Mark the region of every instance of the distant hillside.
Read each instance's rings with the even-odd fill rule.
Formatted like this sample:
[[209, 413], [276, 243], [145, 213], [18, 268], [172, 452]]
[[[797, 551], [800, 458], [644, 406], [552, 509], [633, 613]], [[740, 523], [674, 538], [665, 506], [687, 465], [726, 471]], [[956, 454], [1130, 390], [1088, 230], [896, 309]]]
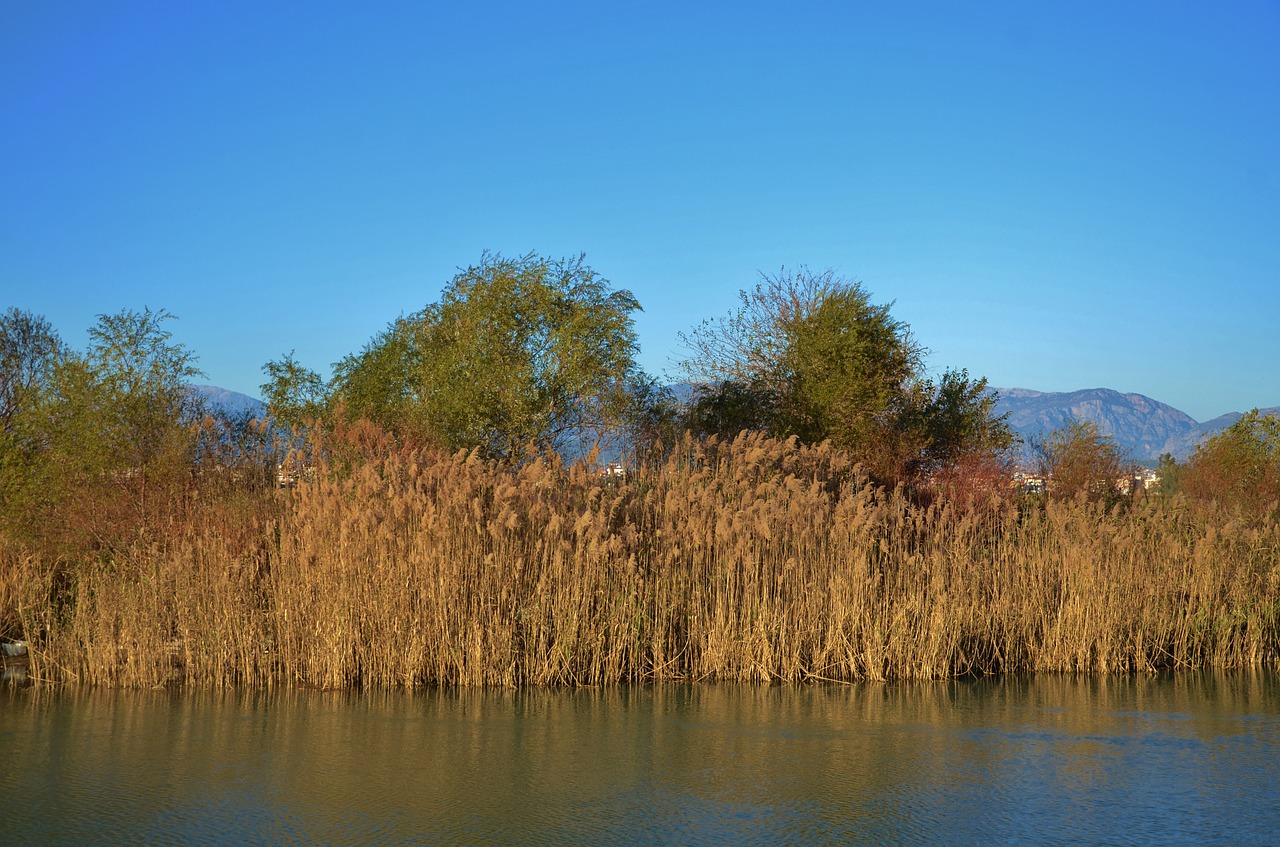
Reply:
[[[1184, 412], [1140, 394], [1125, 394], [1106, 388], [1087, 389], [1073, 392], [1042, 392], [1021, 388], [995, 388], [998, 398], [995, 411], [1009, 414], [1009, 423], [1024, 442], [1023, 456], [1027, 460], [1033, 458], [1030, 443], [1074, 419], [1093, 422], [1102, 434], [1112, 437], [1135, 461], [1153, 465], [1162, 453], [1170, 453], [1180, 461], [1190, 457], [1200, 442], [1230, 426], [1242, 415], [1238, 412], [1229, 413], [1204, 423], [1198, 422]], [[1273, 407], [1263, 412], [1280, 413], [1280, 407]]]
[[[1104, 388], [1087, 389], [1073, 392], [1043, 392], [1017, 387], [989, 389], [998, 395], [996, 413], [1009, 413], [1009, 423], [1017, 435], [1023, 439], [1022, 457], [1027, 463], [1034, 460], [1031, 443], [1074, 419], [1094, 422], [1102, 434], [1113, 437], [1132, 459], [1153, 466], [1162, 453], [1170, 453], [1180, 461], [1189, 458], [1201, 441], [1225, 429], [1241, 417], [1241, 412], [1230, 412], [1201, 424], [1180, 410], [1140, 394], [1119, 392]], [[233, 417], [266, 415], [266, 405], [257, 398], [211, 385], [190, 385], [189, 389], [208, 403], [210, 408]], [[679, 401], [688, 402], [694, 393], [688, 384], [670, 386]], [[1265, 413], [1280, 414], [1280, 406], [1261, 410]]]
[[266, 406], [261, 400], [241, 393], [209, 385], [189, 385], [188, 390], [206, 403], [210, 411], [222, 414], [232, 418], [251, 417], [263, 417], [266, 413]]

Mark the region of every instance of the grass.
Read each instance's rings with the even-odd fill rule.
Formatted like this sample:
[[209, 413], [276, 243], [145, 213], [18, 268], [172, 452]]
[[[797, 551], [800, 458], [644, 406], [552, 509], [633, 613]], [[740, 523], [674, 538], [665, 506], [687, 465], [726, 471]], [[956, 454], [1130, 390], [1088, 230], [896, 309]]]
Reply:
[[241, 498], [208, 495], [171, 535], [74, 557], [42, 555], [0, 538], [0, 623], [32, 643], [32, 676], [102, 685], [353, 687], [594, 685], [679, 679], [777, 682], [916, 679], [1022, 672], [1140, 673], [1172, 668], [1233, 668], [1275, 665], [1280, 647], [1280, 527], [1229, 509], [1155, 497], [1112, 509], [1084, 502], [1025, 502], [997, 494], [962, 508], [944, 501], [922, 506], [901, 493], [876, 489], [837, 451], [744, 435], [731, 443], [685, 441], [666, 458], [618, 482], [542, 457], [514, 470], [464, 454], [390, 451], [378, 461], [319, 470], [315, 482]]

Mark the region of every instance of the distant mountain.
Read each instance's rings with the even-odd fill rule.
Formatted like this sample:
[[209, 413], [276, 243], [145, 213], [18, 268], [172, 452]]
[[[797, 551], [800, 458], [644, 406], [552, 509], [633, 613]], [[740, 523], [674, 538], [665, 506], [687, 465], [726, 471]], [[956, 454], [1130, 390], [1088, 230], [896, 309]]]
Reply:
[[[1241, 417], [1241, 412], [1230, 412], [1201, 424], [1180, 410], [1140, 394], [1119, 392], [1104, 388], [1087, 389], [1073, 392], [1044, 392], [1015, 387], [988, 389], [998, 395], [995, 409], [998, 414], [1009, 413], [1009, 425], [1023, 441], [1021, 459], [1029, 463], [1034, 460], [1033, 442], [1073, 420], [1092, 421], [1103, 435], [1113, 437], [1133, 460], [1153, 466], [1161, 454], [1170, 453], [1181, 462], [1189, 457], [1203, 440], [1225, 429]], [[210, 409], [234, 417], [260, 417], [266, 415], [266, 405], [257, 398], [211, 385], [189, 385], [189, 390], [207, 403]], [[670, 387], [680, 402], [688, 402], [694, 394], [690, 385], [678, 384]], [[1261, 409], [1263, 413], [1280, 414], [1280, 407]]]
[[254, 417], [263, 417], [266, 413], [266, 404], [256, 398], [237, 392], [211, 385], [187, 385], [188, 390], [203, 401], [209, 410], [231, 418]]
[[[1205, 423], [1198, 422], [1184, 412], [1140, 394], [1125, 394], [1106, 388], [1087, 389], [1073, 392], [1042, 392], [1021, 388], [995, 388], [997, 413], [1009, 413], [1009, 425], [1023, 440], [1023, 459], [1029, 461], [1034, 457], [1030, 444], [1072, 420], [1089, 421], [1097, 425], [1100, 433], [1112, 437], [1135, 461], [1153, 465], [1162, 453], [1170, 453], [1180, 461], [1190, 457], [1199, 443], [1229, 426], [1242, 416], [1239, 412], [1228, 413]], [[1273, 407], [1262, 412], [1280, 414], [1280, 407]]]

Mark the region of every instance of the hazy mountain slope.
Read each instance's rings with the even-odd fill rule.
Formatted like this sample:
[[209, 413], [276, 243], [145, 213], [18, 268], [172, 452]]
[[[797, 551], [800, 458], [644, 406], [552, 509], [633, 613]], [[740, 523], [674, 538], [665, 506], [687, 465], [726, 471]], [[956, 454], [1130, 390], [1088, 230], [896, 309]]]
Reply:
[[[1094, 422], [1102, 434], [1111, 436], [1134, 460], [1152, 465], [1166, 451], [1181, 461], [1189, 457], [1200, 442], [1226, 428], [1241, 416], [1237, 411], [1200, 424], [1184, 412], [1140, 394], [1122, 393], [1106, 388], [1087, 389], [1073, 392], [1041, 392], [1020, 388], [997, 388], [997, 413], [1009, 413], [1009, 423], [1024, 442], [1024, 458], [1031, 459], [1030, 443], [1074, 419]], [[1280, 412], [1280, 408], [1271, 408], [1263, 412]]]
[[[1199, 443], [1229, 426], [1241, 417], [1241, 412], [1227, 413], [1202, 424], [1182, 411], [1143, 395], [1098, 388], [1069, 392], [1043, 392], [1022, 388], [992, 388], [998, 395], [996, 413], [1009, 413], [1008, 421], [1016, 434], [1023, 439], [1022, 458], [1029, 463], [1034, 459], [1033, 442], [1074, 419], [1092, 421], [1104, 435], [1112, 436], [1134, 460], [1153, 466], [1160, 455], [1167, 452], [1182, 461], [1190, 457]], [[189, 389], [203, 399], [212, 410], [234, 417], [266, 415], [266, 405], [257, 398], [211, 385], [189, 385]], [[671, 389], [683, 403], [692, 398], [692, 388], [686, 384], [678, 384]], [[1261, 409], [1265, 413], [1280, 414], [1280, 407]]]
[[222, 414], [232, 418], [249, 417], [263, 417], [266, 413], [266, 406], [262, 401], [248, 395], [211, 385], [193, 385], [187, 386], [190, 391], [204, 401], [211, 412]]

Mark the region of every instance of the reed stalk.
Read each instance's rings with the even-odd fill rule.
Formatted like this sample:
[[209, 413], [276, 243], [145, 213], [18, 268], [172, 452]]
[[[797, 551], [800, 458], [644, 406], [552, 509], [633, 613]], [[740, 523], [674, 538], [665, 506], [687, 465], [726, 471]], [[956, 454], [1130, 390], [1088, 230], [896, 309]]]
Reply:
[[41, 555], [0, 539], [0, 619], [31, 642], [40, 677], [109, 685], [353, 687], [597, 685], [678, 679], [777, 682], [912, 679], [1023, 672], [1146, 673], [1173, 668], [1273, 666], [1280, 655], [1280, 532], [1276, 522], [1175, 499], [1154, 498], [1111, 509], [1081, 501], [1040, 503], [993, 495], [989, 503], [920, 505], [902, 493], [877, 489], [838, 451], [745, 435], [731, 442], [682, 442], [667, 458], [616, 480], [542, 456], [513, 469], [468, 455], [394, 450], [377, 462], [317, 470], [316, 481], [229, 506], [225, 499], [201, 505], [181, 533], [78, 559]]

